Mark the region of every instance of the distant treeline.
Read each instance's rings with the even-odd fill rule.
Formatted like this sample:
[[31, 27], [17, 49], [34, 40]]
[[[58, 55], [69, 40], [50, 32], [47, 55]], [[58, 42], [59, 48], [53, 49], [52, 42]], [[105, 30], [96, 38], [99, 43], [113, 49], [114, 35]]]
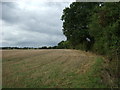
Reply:
[[37, 49], [39, 48], [27, 47], [1, 47], [0, 49]]
[[37, 47], [39, 48], [31, 47], [0, 47], [0, 49], [63, 49], [63, 48], [56, 46], [51, 47], [50, 45], [50, 47], [44, 46], [42, 47]]

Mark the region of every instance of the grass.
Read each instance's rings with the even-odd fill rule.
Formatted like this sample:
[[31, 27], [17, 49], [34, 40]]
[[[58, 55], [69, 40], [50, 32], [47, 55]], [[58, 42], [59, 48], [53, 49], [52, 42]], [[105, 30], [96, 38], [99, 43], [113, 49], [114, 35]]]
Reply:
[[103, 60], [102, 58], [98, 58], [97, 56], [92, 54], [88, 52], [87, 53], [82, 51], [76, 50], [66, 50], [60, 49], [62, 50], [10, 50], [2, 51], [3, 53], [3, 88], [22, 88], [20, 87], [29, 88], [100, 88], [105, 87], [107, 86], [103, 85], [100, 77], [101, 67], [102, 69]]
[[80, 83], [75, 87], [79, 87], [80, 86], [85, 88], [86, 87], [100, 88], [105, 88], [108, 86], [104, 85], [103, 85], [102, 81], [100, 75], [101, 77], [101, 72], [103, 63], [103, 59], [101, 58], [97, 58], [95, 61], [95, 62], [87, 72], [80, 76], [79, 75], [79, 79], [80, 80], [76, 80], [77, 83], [79, 81]]

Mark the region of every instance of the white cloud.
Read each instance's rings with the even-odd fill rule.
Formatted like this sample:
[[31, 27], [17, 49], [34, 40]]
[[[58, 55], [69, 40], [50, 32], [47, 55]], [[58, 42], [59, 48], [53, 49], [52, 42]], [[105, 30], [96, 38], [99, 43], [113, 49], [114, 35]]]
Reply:
[[32, 2], [28, 1], [22, 1], [15, 3], [17, 2], [12, 3], [8, 2], [6, 3], [2, 3], [2, 21], [3, 25], [2, 36], [3, 34], [2, 42], [3, 46], [31, 46], [36, 47], [45, 45], [50, 46], [50, 45], [52, 46], [57, 45], [57, 43], [63, 40], [67, 40], [66, 39], [62, 32], [62, 21], [60, 20], [62, 13], [63, 9], [68, 6], [69, 6], [70, 3], [52, 2], [42, 2], [36, 1]]

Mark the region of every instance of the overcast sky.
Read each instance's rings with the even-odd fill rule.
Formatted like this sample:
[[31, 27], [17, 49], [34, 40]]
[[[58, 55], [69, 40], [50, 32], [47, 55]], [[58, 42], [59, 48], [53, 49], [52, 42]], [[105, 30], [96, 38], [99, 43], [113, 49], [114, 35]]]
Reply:
[[2, 41], [0, 43], [2, 43], [2, 46], [16, 46], [23, 47], [28, 46], [32, 47], [47, 46], [52, 46], [57, 45], [60, 41], [65, 40], [66, 40], [66, 38], [63, 34], [62, 29], [62, 21], [60, 20], [61, 18], [62, 12], [65, 7], [68, 7], [71, 2], [43, 2], [43, 0], [37, 1], [26, 1], [24, 0], [24, 3], [23, 1], [15, 2], [2, 2], [2, 17], [0, 20], [1, 23], [2, 21], [2, 32], [1, 31], [0, 33], [2, 33]]

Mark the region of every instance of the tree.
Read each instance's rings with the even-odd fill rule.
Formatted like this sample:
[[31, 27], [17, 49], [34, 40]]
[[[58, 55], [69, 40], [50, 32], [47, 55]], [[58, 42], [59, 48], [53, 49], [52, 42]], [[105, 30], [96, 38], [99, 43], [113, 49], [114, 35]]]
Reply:
[[75, 3], [75, 2], [71, 4], [70, 7], [68, 7], [63, 10], [63, 14], [61, 20], [63, 20], [63, 31], [64, 35], [68, 38], [66, 39], [71, 42], [73, 46], [75, 46], [81, 43], [81, 44], [86, 43], [86, 38], [90, 38], [91, 39], [91, 43], [93, 43], [92, 39], [93, 40], [94, 40], [93, 37], [90, 36], [88, 30], [89, 28], [88, 27], [89, 19], [92, 13], [91, 12], [98, 3]]
[[59, 41], [57, 48], [62, 49], [68, 49], [72, 48], [71, 43], [68, 41], [61, 41], [60, 43]]

